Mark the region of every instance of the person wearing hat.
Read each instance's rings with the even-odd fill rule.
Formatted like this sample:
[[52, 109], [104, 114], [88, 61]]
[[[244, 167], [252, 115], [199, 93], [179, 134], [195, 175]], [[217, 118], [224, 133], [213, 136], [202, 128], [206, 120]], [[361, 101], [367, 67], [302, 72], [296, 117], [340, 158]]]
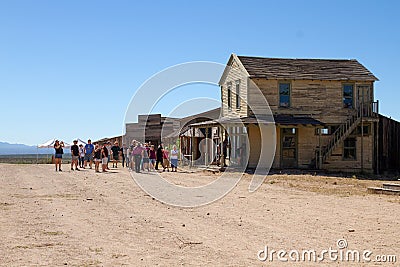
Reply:
[[79, 170], [77, 166], [78, 166], [79, 152], [79, 148], [77, 144], [78, 142], [79, 141], [75, 140], [74, 139], [73, 144], [71, 147], [71, 154], [72, 158], [71, 165], [71, 169], [73, 172], [74, 168], [74, 164], [75, 166], [75, 170]]
[[115, 145], [111, 147], [112, 157], [113, 163], [113, 167], [117, 168], [117, 165], [119, 161], [119, 155], [121, 152], [121, 147], [120, 149], [118, 141], [115, 141], [114, 144]]
[[58, 167], [58, 171], [62, 172], [61, 166], [62, 162], [62, 158], [64, 143], [63, 141], [56, 140], [54, 145], [55, 153], [55, 162], [56, 172], [57, 170], [57, 165]]

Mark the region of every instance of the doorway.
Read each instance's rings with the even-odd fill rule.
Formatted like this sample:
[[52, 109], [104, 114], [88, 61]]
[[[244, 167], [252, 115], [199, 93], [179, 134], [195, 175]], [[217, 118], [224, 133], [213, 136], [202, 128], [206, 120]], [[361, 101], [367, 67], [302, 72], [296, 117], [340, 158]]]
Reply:
[[297, 138], [298, 136], [298, 129], [296, 128], [282, 128], [281, 131], [281, 168], [297, 168], [298, 150]]
[[372, 97], [370, 87], [369, 85], [357, 85], [357, 107], [361, 109], [359, 110], [362, 110], [364, 118], [365, 117], [369, 117], [372, 113]]

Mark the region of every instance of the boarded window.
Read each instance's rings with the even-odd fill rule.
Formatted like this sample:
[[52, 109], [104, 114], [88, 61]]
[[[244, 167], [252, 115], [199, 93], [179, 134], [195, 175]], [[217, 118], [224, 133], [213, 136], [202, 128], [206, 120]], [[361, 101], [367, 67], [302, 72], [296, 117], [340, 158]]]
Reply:
[[237, 80], [236, 83], [236, 109], [240, 109], [241, 104], [240, 97], [240, 80]]
[[228, 108], [230, 109], [232, 105], [231, 101], [232, 101], [231, 93], [232, 87], [230, 82], [228, 85], [227, 96]]
[[282, 107], [290, 107], [290, 83], [280, 83], [279, 86], [279, 106]]
[[356, 139], [354, 138], [348, 138], [344, 140], [343, 158], [343, 159], [348, 160], [356, 160]]
[[[366, 136], [370, 134], [370, 127], [367, 123], [367, 125], [363, 125], [362, 129], [360, 124], [358, 127], [357, 125], [356, 131], [355, 129], [355, 134], [359, 136], [361, 136], [362, 133], [365, 137]], [[354, 132], [353, 133], [354, 135]]]
[[353, 104], [354, 86], [351, 84], [344, 84], [343, 87], [343, 106], [346, 108], [353, 108]]

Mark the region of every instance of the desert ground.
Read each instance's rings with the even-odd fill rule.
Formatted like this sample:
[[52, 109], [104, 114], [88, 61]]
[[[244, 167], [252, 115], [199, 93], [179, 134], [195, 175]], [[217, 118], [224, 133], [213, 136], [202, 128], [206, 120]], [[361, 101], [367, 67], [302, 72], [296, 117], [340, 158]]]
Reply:
[[[292, 175], [280, 174], [269, 175], [262, 186], [252, 194], [247, 189], [252, 175], [246, 174], [234, 189], [223, 198], [213, 203], [198, 208], [178, 208], [161, 203], [141, 190], [127, 170], [120, 167], [107, 173], [96, 173], [92, 170], [70, 171], [67, 165], [63, 166], [64, 172], [54, 172], [54, 165], [22, 165], [0, 164], [0, 266], [294, 266], [400, 266], [400, 196], [394, 196], [367, 194], [367, 186], [380, 186], [383, 181], [305, 174]], [[346, 262], [327, 258], [321, 262], [308, 261], [284, 262], [277, 259], [260, 261], [256, 255], [267, 246], [269, 250], [317, 250], [338, 249], [337, 242], [341, 238], [347, 242], [347, 249], [363, 251], [372, 250], [371, 262]], [[193, 186], [207, 183], [217, 178], [219, 174], [206, 171], [196, 172], [182, 170], [176, 173], [164, 173], [160, 174], [170, 181], [185, 186]], [[374, 261], [377, 255], [397, 255], [397, 263], [383, 263]]]

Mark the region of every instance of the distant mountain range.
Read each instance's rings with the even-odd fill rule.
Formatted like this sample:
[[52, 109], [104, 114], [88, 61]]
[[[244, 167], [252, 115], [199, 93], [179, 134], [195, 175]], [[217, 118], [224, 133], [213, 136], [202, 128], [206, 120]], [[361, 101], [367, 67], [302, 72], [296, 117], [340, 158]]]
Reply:
[[54, 149], [49, 149], [45, 148], [43, 149], [39, 149], [38, 150], [36, 146], [30, 146], [22, 144], [12, 144], [5, 142], [0, 142], [0, 155], [4, 155], [25, 154], [38, 154], [36, 153], [43, 154], [48, 154], [53, 153]]

